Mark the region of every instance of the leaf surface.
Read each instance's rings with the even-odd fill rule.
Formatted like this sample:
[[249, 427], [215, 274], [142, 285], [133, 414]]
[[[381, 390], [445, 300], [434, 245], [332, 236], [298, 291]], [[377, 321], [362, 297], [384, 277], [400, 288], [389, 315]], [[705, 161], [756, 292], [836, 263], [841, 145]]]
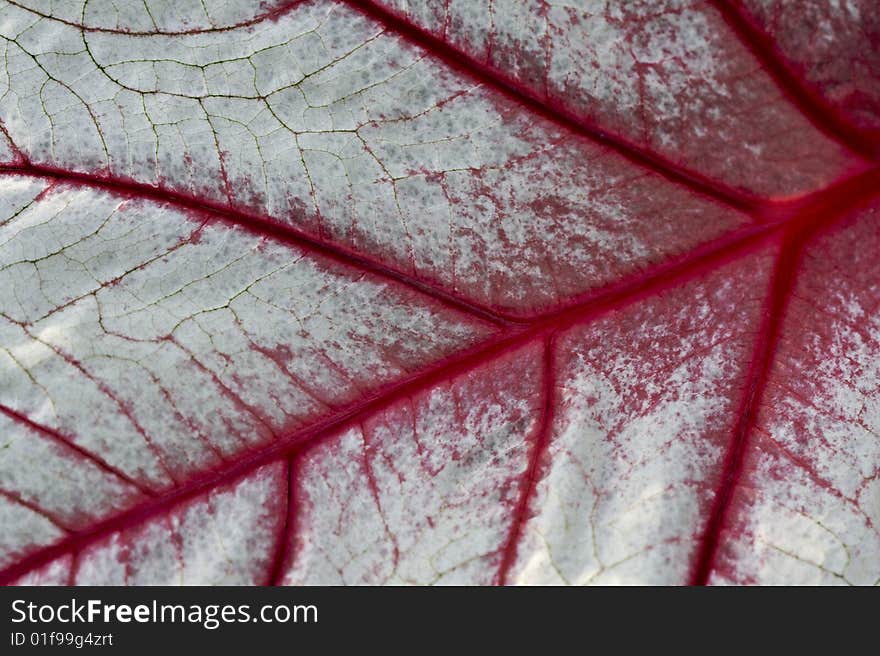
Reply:
[[876, 583], [880, 580], [880, 446], [880, 271], [880, 172], [877, 155], [878, 40], [871, 12], [857, 3], [816, 3], [802, 24], [788, 20], [784, 3], [641, 2], [611, 3], [343, 1], [131, 3], [16, 0], [0, 7], [4, 73], [0, 80], [0, 498], [0, 581], [10, 583], [141, 584]]

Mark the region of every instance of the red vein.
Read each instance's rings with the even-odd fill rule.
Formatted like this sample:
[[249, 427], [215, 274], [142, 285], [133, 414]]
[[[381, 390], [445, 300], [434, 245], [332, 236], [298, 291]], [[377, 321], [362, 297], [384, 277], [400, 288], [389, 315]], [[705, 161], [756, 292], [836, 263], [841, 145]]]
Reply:
[[152, 496], [154, 493], [146, 487], [106, 461], [98, 455], [76, 444], [72, 438], [68, 437], [53, 429], [33, 421], [24, 415], [0, 403], [0, 412], [16, 422], [20, 423], [45, 436], [66, 449], [72, 450], [85, 460], [90, 462], [104, 472], [130, 485], [145, 495]]
[[[751, 435], [755, 432], [758, 412], [767, 386], [787, 307], [793, 296], [794, 287], [806, 246], [813, 234], [846, 216], [878, 195], [878, 177], [876, 169], [869, 177], [863, 176], [840, 185], [826, 194], [819, 197], [786, 225], [770, 286], [766, 312], [756, 342], [746, 380], [746, 386], [729, 446], [722, 465], [721, 474], [704, 532], [700, 540], [690, 580], [691, 585], [707, 585], [716, 560], [719, 543], [725, 527], [734, 493], [742, 477], [745, 458]], [[868, 194], [861, 186], [866, 182], [871, 186]]]
[[606, 131], [596, 124], [569, 110], [562, 105], [519, 83], [502, 72], [455, 48], [423, 28], [383, 6], [375, 0], [346, 0], [349, 5], [411, 42], [419, 45], [451, 68], [484, 85], [532, 112], [572, 132], [614, 150], [641, 167], [649, 169], [675, 183], [741, 211], [752, 212], [766, 205], [768, 201], [726, 185], [660, 156], [618, 135]]
[[273, 586], [278, 585], [283, 575], [291, 540], [291, 536], [295, 521], [293, 500], [294, 470], [292, 458], [287, 458], [286, 463], [286, 497], [284, 515], [284, 519], [278, 535], [265, 585]]
[[66, 585], [69, 587], [75, 586], [80, 567], [80, 560], [78, 554], [74, 554], [71, 558], [70, 566], [69, 568]]
[[505, 326], [519, 323], [518, 319], [504, 315], [494, 310], [452, 293], [416, 276], [404, 273], [383, 263], [341, 246], [320, 240], [290, 225], [285, 224], [273, 217], [226, 206], [218, 202], [201, 199], [192, 195], [119, 177], [60, 169], [53, 167], [30, 163], [22, 165], [0, 165], [0, 175], [22, 175], [102, 189], [124, 198], [146, 199], [172, 205], [197, 213], [201, 216], [239, 226], [257, 235], [295, 246], [308, 252], [359, 270], [399, 283], [433, 299], [440, 304], [497, 325]]
[[741, 478], [745, 456], [769, 375], [780, 332], [781, 319], [792, 289], [798, 257], [791, 245], [783, 243], [772, 276], [767, 310], [756, 341], [751, 363], [746, 380], [746, 389], [742, 400], [732, 438], [723, 462], [721, 475], [704, 533], [700, 540], [691, 581], [691, 585], [705, 585], [712, 570], [721, 536], [734, 492]]
[[4, 497], [13, 503], [20, 505], [34, 513], [41, 516], [57, 528], [66, 533], [70, 533], [74, 530], [63, 522], [58, 516], [35, 503], [24, 498], [17, 492], [0, 488], [0, 497]]
[[740, 0], [710, 0], [728, 25], [759, 62], [789, 99], [815, 127], [850, 150], [868, 159], [876, 161], [880, 158], [880, 144], [843, 118], [832, 106], [792, 70], [785, 57], [777, 47], [770, 35], [763, 31], [744, 10]]
[[546, 340], [544, 349], [543, 378], [543, 402], [537, 431], [528, 467], [525, 473], [518, 502], [514, 513], [508, 538], [503, 549], [501, 562], [496, 579], [497, 585], [506, 585], [509, 572], [516, 558], [518, 546], [526, 523], [529, 517], [529, 507], [540, 477], [542, 462], [548, 450], [551, 439], [555, 404], [554, 392], [556, 379], [555, 370], [554, 336], [552, 333]]

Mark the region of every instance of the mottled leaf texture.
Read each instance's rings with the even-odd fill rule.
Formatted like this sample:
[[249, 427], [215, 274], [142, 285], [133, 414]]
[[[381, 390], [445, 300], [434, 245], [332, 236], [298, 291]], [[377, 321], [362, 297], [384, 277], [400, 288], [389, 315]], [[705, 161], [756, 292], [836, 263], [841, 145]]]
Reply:
[[144, 0], [4, 0], [0, 19], [0, 584], [879, 584], [880, 567], [880, 24], [873, 0], [571, 0]]

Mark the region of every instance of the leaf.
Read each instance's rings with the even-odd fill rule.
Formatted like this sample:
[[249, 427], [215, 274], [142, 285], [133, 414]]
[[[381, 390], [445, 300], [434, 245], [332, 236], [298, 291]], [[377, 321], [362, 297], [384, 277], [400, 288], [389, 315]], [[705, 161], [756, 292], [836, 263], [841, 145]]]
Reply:
[[875, 17], [865, 3], [814, 3], [798, 22], [789, 3], [582, 2], [344, 1], [129, 3], [14, 0], [0, 9], [5, 68], [0, 81], [0, 518], [0, 582], [8, 584], [669, 583], [879, 583], [880, 579], [880, 269], [880, 172], [877, 128], [880, 58]]

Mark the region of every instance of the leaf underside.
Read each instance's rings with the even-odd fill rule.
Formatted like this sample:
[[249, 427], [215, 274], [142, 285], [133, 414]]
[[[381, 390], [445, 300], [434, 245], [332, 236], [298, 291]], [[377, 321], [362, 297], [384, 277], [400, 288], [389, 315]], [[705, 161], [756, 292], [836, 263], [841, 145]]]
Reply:
[[568, 584], [880, 584], [880, 71], [880, 19], [871, 0], [785, 2], [781, 0], [702, 1], [384, 0], [201, 1], [14, 0], [0, 7], [0, 354], [0, 580], [5, 584]]

